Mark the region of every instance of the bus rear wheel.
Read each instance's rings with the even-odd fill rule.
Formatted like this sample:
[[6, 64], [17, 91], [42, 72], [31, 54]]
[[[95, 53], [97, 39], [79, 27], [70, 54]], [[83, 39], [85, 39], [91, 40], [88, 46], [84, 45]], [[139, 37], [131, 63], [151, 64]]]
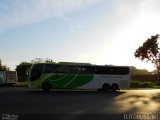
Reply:
[[51, 85], [47, 83], [43, 84], [43, 91], [45, 92], [49, 92], [51, 88]]
[[103, 91], [108, 92], [110, 89], [110, 85], [108, 83], [104, 83], [106, 84], [103, 84], [102, 89]]
[[111, 90], [114, 91], [119, 90], [119, 85], [115, 83], [111, 85]]

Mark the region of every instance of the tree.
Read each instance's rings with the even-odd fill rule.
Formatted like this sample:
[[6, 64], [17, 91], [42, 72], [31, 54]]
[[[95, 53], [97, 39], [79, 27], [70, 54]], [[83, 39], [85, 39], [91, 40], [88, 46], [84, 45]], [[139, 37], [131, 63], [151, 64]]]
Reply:
[[49, 58], [46, 58], [45, 61], [47, 63], [56, 63], [54, 62], [53, 61], [53, 60]]
[[16, 68], [18, 79], [19, 82], [23, 82], [28, 80], [28, 74], [32, 64], [27, 62], [21, 62], [20, 64], [16, 66]]
[[159, 34], [155, 34], [157, 35], [152, 36], [145, 41], [142, 46], [141, 46], [135, 51], [134, 55], [135, 57], [140, 59], [141, 60], [146, 62], [150, 62], [153, 63], [157, 70], [158, 76], [158, 83], [160, 83], [160, 50], [159, 52], [160, 48], [158, 46], [158, 42], [160, 34], [159, 36]]
[[32, 62], [21, 62], [18, 66], [17, 64], [16, 68], [18, 79], [19, 82], [23, 82], [28, 80], [29, 74], [28, 74], [32, 65], [32, 64], [39, 63], [54, 63], [52, 59], [46, 58], [47, 59], [40, 58], [36, 58], [33, 60], [30, 61]]
[[0, 61], [0, 71], [8, 71], [9, 69], [10, 68], [5, 65], [2, 65], [1, 58]]
[[129, 67], [131, 68], [131, 75], [151, 75], [153, 73], [148, 71], [149, 70], [143, 69], [139, 69], [133, 66]]
[[54, 63], [52, 59], [48, 58], [44, 59], [45, 58], [36, 58], [32, 60], [31, 59], [31, 63], [34, 63], [32, 64], [37, 63]]

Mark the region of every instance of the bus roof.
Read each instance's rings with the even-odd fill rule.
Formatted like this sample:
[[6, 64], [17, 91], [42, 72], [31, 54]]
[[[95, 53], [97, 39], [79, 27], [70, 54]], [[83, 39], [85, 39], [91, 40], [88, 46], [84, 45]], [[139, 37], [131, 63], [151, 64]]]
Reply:
[[73, 62], [58, 62], [58, 64], [67, 65], [93, 65], [90, 63], [85, 63]]
[[95, 66], [99, 67], [97, 66], [102, 67], [130, 67], [128, 66], [124, 66], [110, 65], [100, 65], [88, 63], [84, 63], [72, 62], [60, 62], [56, 63], [36, 63], [32, 65], [43, 64], [49, 64], [62, 65], [71, 65], [84, 66], [94, 66], [97, 67]]

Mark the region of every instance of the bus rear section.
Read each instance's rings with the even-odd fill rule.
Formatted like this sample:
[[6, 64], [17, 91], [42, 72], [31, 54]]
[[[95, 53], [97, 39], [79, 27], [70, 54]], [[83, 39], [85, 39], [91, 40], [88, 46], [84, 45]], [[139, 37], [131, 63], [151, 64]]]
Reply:
[[90, 66], [88, 67], [87, 65], [87, 68], [91, 70], [88, 71], [92, 71], [93, 75], [93, 80], [91, 81], [87, 84], [83, 85], [80, 87], [79, 88], [83, 89], [92, 88], [97, 89], [101, 89], [105, 91], [109, 91], [110, 90], [114, 91], [122, 89], [125, 89], [130, 87], [130, 67], [126, 66]]
[[101, 89], [105, 91], [109, 91], [110, 90], [115, 91], [120, 89], [127, 88], [129, 87], [130, 77], [130, 71], [129, 67], [117, 66], [109, 66], [89, 65], [79, 65], [81, 64], [76, 65], [72, 65], [52, 64], [43, 63], [39, 64], [34, 64], [31, 68], [28, 86], [29, 86], [29, 88], [39, 89], [43, 89], [44, 91], [48, 91], [51, 89]]

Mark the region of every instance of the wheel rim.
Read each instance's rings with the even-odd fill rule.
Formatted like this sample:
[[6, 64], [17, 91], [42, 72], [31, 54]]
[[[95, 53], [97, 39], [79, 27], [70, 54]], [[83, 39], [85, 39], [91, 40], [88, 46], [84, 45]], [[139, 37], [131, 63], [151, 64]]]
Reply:
[[50, 89], [49, 85], [45, 84], [43, 88], [45, 92], [46, 91], [49, 91]]
[[112, 87], [112, 91], [114, 91], [118, 90], [118, 86], [117, 85], [113, 85]]

